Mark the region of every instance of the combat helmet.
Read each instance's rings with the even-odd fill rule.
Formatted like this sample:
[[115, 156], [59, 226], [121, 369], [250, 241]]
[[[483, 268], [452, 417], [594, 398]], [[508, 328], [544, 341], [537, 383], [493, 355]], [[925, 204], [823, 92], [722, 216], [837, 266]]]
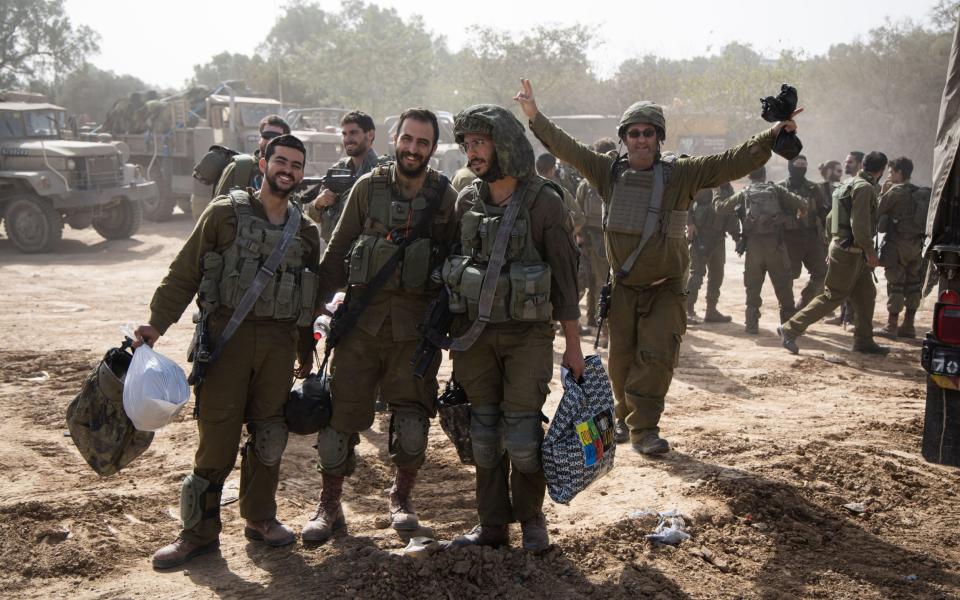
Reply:
[[644, 123], [653, 125], [657, 130], [658, 134], [658, 138], [661, 142], [665, 140], [665, 120], [663, 110], [661, 106], [649, 101], [638, 101], [628, 107], [621, 117], [618, 126], [618, 137], [622, 138], [625, 132], [627, 126], [637, 123]]
[[491, 172], [500, 171], [491, 181], [502, 176], [511, 176], [519, 180], [527, 180], [535, 175], [535, 162], [533, 149], [525, 134], [524, 126], [511, 112], [500, 106], [489, 104], [478, 104], [461, 111], [455, 118], [454, 130], [455, 140], [458, 144], [462, 143], [465, 135], [469, 133], [479, 133], [492, 136], [497, 158], [498, 168], [492, 168]]

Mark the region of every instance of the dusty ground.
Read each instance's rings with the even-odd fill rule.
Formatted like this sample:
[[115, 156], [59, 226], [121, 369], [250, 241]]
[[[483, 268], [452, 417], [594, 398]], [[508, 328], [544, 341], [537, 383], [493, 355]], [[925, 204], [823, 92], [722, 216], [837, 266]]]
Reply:
[[[0, 489], [0, 596], [29, 598], [228, 597], [443, 597], [790, 598], [960, 598], [960, 506], [957, 471], [925, 463], [919, 455], [924, 395], [918, 343], [895, 343], [891, 357], [869, 360], [846, 351], [852, 334], [819, 324], [801, 341], [802, 355], [794, 358], [778, 347], [772, 291], [767, 287], [761, 335], [742, 333], [742, 264], [731, 251], [721, 308], [735, 316], [733, 325], [693, 326], [687, 334], [662, 425], [675, 450], [662, 460], [648, 460], [620, 448], [615, 470], [567, 506], [546, 503], [555, 548], [539, 558], [512, 551], [455, 552], [422, 560], [394, 555], [405, 544], [382, 524], [391, 470], [384, 461], [386, 442], [381, 424], [362, 437], [359, 471], [345, 489], [350, 535], [320, 547], [269, 549], [245, 541], [236, 504], [225, 505], [222, 550], [171, 572], [154, 572], [148, 561], [154, 549], [175, 537], [179, 482], [190, 467], [197, 432], [187, 409], [178, 422], [159, 432], [149, 451], [117, 476], [100, 479], [86, 466], [65, 434], [64, 411], [92, 364], [120, 338], [120, 325], [145, 320], [150, 296], [191, 225], [182, 215], [165, 224], [146, 224], [134, 241], [104, 242], [91, 231], [68, 231], [58, 254], [24, 257], [0, 236]], [[417, 493], [421, 518], [437, 538], [449, 538], [474, 524], [473, 472], [459, 463], [438, 425], [431, 430], [430, 451]], [[293, 435], [284, 458], [279, 517], [298, 528], [311, 515], [319, 478], [313, 468], [313, 439]], [[653, 546], [644, 539], [656, 520], [628, 516], [642, 508], [679, 509], [690, 518], [693, 538], [676, 548]], [[187, 316], [158, 343], [157, 350], [182, 361], [191, 328]], [[551, 414], [561, 391], [556, 379], [547, 412]], [[842, 507], [855, 501], [867, 507], [861, 515]], [[884, 294], [881, 286], [878, 315], [882, 318]], [[929, 304], [920, 325], [928, 326]]]

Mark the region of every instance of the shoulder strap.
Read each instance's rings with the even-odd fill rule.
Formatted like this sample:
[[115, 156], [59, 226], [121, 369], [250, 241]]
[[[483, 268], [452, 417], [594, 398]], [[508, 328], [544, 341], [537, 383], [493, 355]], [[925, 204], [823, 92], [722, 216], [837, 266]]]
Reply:
[[[301, 220], [301, 211], [291, 203], [287, 205], [287, 220], [279, 240], [264, 263], [262, 264], [253, 281], [241, 299], [217, 342], [209, 362], [213, 363], [220, 355], [225, 345], [253, 307], [269, 280], [273, 279], [277, 267], [281, 261], [291, 241], [299, 231]], [[233, 200], [233, 192], [230, 199]]]
[[637, 247], [627, 258], [616, 273], [615, 280], [620, 280], [627, 276], [635, 263], [641, 252], [659, 225], [661, 209], [663, 201], [665, 184], [664, 180], [663, 163], [658, 161], [653, 167], [654, 177], [652, 195], [640, 241]]
[[233, 157], [235, 163], [234, 182], [240, 187], [245, 189], [248, 185], [253, 174], [255, 161], [253, 156], [246, 154], [239, 154]]

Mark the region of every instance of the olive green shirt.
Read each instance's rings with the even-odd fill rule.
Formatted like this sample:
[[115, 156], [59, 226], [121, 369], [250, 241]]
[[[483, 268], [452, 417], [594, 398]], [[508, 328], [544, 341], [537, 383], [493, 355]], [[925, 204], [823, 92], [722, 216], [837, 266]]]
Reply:
[[915, 202], [912, 194], [919, 188], [910, 182], [904, 182], [890, 187], [879, 199], [878, 214], [878, 229], [881, 233], [885, 233], [887, 241], [900, 241], [895, 222], [907, 218], [912, 218], [915, 210]]
[[876, 182], [873, 177], [866, 172], [861, 170], [854, 179], [853, 183], [850, 222], [850, 228], [853, 234], [853, 246], [860, 248], [868, 258], [876, 255], [873, 238], [876, 231], [878, 216], [878, 192]]
[[[348, 195], [344, 209], [319, 266], [320, 282], [319, 299], [324, 302], [336, 291], [346, 286], [348, 274], [345, 263], [355, 242], [365, 230], [373, 188], [371, 182], [372, 172], [359, 178]], [[424, 289], [417, 291], [402, 289], [380, 289], [358, 319], [356, 326], [373, 337], [379, 334], [385, 320], [389, 317], [394, 341], [407, 341], [422, 337], [416, 328], [423, 319], [427, 305], [432, 298], [434, 290]], [[454, 216], [457, 194], [447, 182], [439, 208], [434, 216], [430, 230], [430, 237], [443, 254], [442, 258], [457, 238], [459, 226]], [[395, 201], [408, 203], [412, 200], [403, 197], [396, 179], [395, 164], [389, 167], [388, 187]], [[359, 298], [366, 286], [353, 285], [349, 293], [354, 298]], [[427, 177], [441, 177], [440, 173], [429, 167]]]
[[[329, 240], [336, 225], [336, 220], [341, 215], [340, 206], [345, 200], [347, 194], [340, 194], [332, 205], [327, 207], [317, 207], [314, 201], [307, 205], [307, 214], [320, 226], [321, 236], [324, 240]], [[358, 177], [368, 173], [379, 164], [380, 159], [374, 150], [370, 148], [364, 157], [359, 168], [355, 167], [352, 157], [344, 156], [331, 165], [330, 169], [349, 169], [352, 174]]]
[[259, 189], [261, 184], [263, 175], [259, 167], [260, 152], [258, 148], [252, 156], [253, 163], [250, 172], [248, 181], [236, 181], [237, 177], [236, 171], [237, 165], [236, 156], [225, 166], [217, 183], [214, 189], [214, 197], [226, 195], [232, 189], [241, 187], [248, 188]]
[[788, 229], [801, 230], [820, 230], [822, 223], [821, 215], [825, 214], [827, 205], [821, 187], [817, 184], [804, 178], [798, 182], [788, 178], [777, 183], [793, 193], [807, 199], [808, 203], [806, 214], [802, 217], [797, 217], [794, 223], [788, 223]]
[[572, 225], [572, 231], [574, 235], [578, 234], [586, 223], [586, 216], [574, 196], [564, 187], [562, 187], [563, 193], [563, 202], [567, 209], [571, 219]]
[[[665, 186], [662, 211], [687, 210], [694, 195], [702, 188], [711, 187], [742, 177], [768, 161], [770, 155], [775, 133], [770, 129], [755, 136], [743, 144], [719, 154], [699, 157], [680, 158], [673, 162]], [[611, 175], [614, 158], [608, 155], [595, 152], [570, 136], [554, 124], [540, 112], [529, 124], [532, 132], [552, 154], [577, 169], [596, 189], [606, 204], [611, 201], [613, 190]], [[686, 240], [655, 233], [644, 247], [629, 274], [617, 282], [632, 287], [644, 287], [668, 279], [681, 280], [689, 267], [689, 253]], [[606, 232], [605, 237], [606, 254], [613, 270], [617, 271], [630, 254], [638, 247], [640, 235]]]
[[[782, 210], [786, 216], [791, 216], [796, 215], [798, 211], [802, 211], [805, 215], [810, 205], [809, 200], [791, 192], [781, 185], [771, 183], [773, 193], [776, 196]], [[728, 215], [732, 213], [738, 205], [746, 200], [749, 191], [754, 184], [752, 182], [748, 187], [726, 198], [716, 200], [715, 206], [719, 213]]]
[[[572, 236], [572, 226], [563, 200], [554, 188], [545, 185], [527, 207], [529, 214], [532, 241], [542, 260], [551, 266], [551, 286], [550, 299], [553, 319], [562, 321], [579, 319], [579, 293], [577, 280], [579, 251]], [[458, 223], [463, 214], [473, 207], [477, 200], [476, 190], [479, 186], [480, 200], [491, 205], [489, 187], [486, 183], [480, 182], [477, 187], [469, 186], [461, 192], [456, 205], [456, 219]]]
[[464, 166], [459, 169], [454, 175], [451, 184], [454, 190], [458, 193], [475, 179], [478, 177], [468, 167]]
[[[171, 264], [168, 272], [155, 292], [150, 305], [151, 314], [149, 322], [162, 336], [172, 324], [178, 321], [198, 291], [202, 276], [202, 258], [209, 251], [223, 253], [235, 242], [237, 227], [237, 216], [229, 197], [222, 196], [213, 200], [202, 213], [191, 234]], [[315, 272], [320, 259], [321, 243], [318, 229], [314, 223], [304, 215], [300, 223], [299, 237], [308, 249], [303, 264]], [[303, 327], [298, 350], [301, 359], [309, 356], [313, 346], [311, 327]], [[259, 198], [259, 191], [248, 188], [254, 215], [266, 221], [267, 217]], [[271, 320], [261, 317], [257, 317], [251, 312], [245, 320]], [[221, 308], [229, 317], [233, 309]]]

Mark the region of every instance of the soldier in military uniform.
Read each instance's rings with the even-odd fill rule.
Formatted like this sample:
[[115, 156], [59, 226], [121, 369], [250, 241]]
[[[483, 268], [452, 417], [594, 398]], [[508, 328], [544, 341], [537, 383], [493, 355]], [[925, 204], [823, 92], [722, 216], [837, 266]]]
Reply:
[[295, 542], [295, 534], [276, 519], [276, 494], [281, 458], [288, 436], [283, 412], [294, 374], [303, 377], [311, 370], [313, 341], [311, 329], [316, 303], [317, 277], [315, 270], [323, 247], [317, 229], [288, 198], [302, 178], [306, 149], [296, 137], [286, 134], [270, 141], [259, 164], [265, 176], [260, 189], [233, 190], [229, 196], [216, 198], [206, 209], [153, 297], [149, 324], [136, 328], [136, 338], [152, 346], [180, 316], [196, 294], [215, 346], [264, 261], [279, 242], [287, 219], [300, 219], [298, 231], [289, 243], [275, 274], [216, 359], [209, 364], [204, 383], [197, 391], [199, 439], [192, 472], [184, 479], [181, 492], [182, 531], [175, 541], [154, 553], [153, 564], [157, 569], [176, 566], [219, 547], [221, 493], [224, 481], [233, 468], [244, 422], [250, 435], [242, 450], [239, 496], [240, 516], [246, 519], [245, 536], [277, 547]]
[[[494, 104], [473, 105], [456, 116], [454, 135], [466, 153], [469, 166], [480, 177], [460, 194], [457, 205], [462, 255], [451, 256], [443, 268], [444, 282], [450, 291], [450, 311], [460, 316], [452, 331], [458, 336], [451, 347], [454, 373], [471, 402], [471, 438], [476, 464], [478, 527], [450, 543], [455, 546], [474, 545], [500, 546], [508, 543], [510, 522], [520, 521], [524, 548], [535, 552], [549, 547], [549, 538], [542, 508], [547, 484], [540, 458], [544, 432], [541, 415], [553, 373], [553, 321], [559, 321], [566, 342], [562, 361], [579, 378], [585, 367], [579, 339], [577, 275], [578, 253], [559, 186], [535, 174], [533, 151], [520, 122], [507, 110]], [[493, 281], [492, 294], [486, 295], [487, 281]]]
[[865, 156], [863, 152], [855, 150], [849, 152], [844, 161], [843, 166], [843, 173], [851, 179], [856, 177], [861, 170]]
[[[839, 161], [833, 160], [822, 162], [818, 167], [822, 180], [818, 185], [827, 207], [828, 211], [832, 209], [832, 196], [840, 181], [842, 176], [842, 167]], [[828, 233], [826, 217], [824, 217], [823, 222], [825, 229], [825, 233]], [[827, 239], [825, 245], [829, 245], [829, 239]], [[824, 236], [829, 238], [829, 235]]]
[[[581, 250], [581, 263], [586, 263], [585, 276], [580, 282], [581, 291], [586, 293], [587, 318], [588, 326], [597, 327], [597, 310], [600, 292], [605, 283], [609, 268], [603, 243], [602, 215], [604, 203], [595, 189], [585, 177], [580, 182], [576, 191], [577, 202], [586, 217], [586, 221], [578, 239]], [[601, 138], [592, 145], [592, 151], [602, 154], [606, 154], [616, 149], [616, 144], [611, 138]], [[598, 330], [597, 335], [602, 335]]]
[[561, 180], [557, 166], [556, 158], [552, 154], [544, 153], [537, 157], [535, 165], [537, 174], [541, 177], [556, 182], [562, 191], [564, 203], [572, 220], [574, 237], [578, 236], [586, 222], [586, 216], [574, 197], [575, 189], [572, 191], [565, 187]]
[[[884, 185], [885, 190], [880, 199], [878, 211], [879, 216], [878, 231], [885, 234], [880, 251], [880, 264], [886, 269], [888, 322], [878, 333], [886, 337], [903, 337], [912, 338], [916, 336], [914, 323], [915, 315], [920, 303], [923, 283], [922, 254], [930, 192], [929, 188], [921, 188], [910, 182], [914, 163], [904, 156], [891, 161], [889, 175]], [[898, 325], [899, 315], [905, 308], [904, 321]]]
[[729, 323], [733, 318], [718, 311], [717, 306], [724, 276], [725, 251], [725, 238], [727, 233], [738, 239], [740, 232], [739, 222], [734, 214], [717, 214], [714, 202], [730, 197], [734, 192], [732, 187], [728, 182], [715, 189], [705, 188], [695, 195], [688, 213], [687, 235], [690, 240], [691, 263], [687, 288], [687, 323], [696, 323], [699, 319], [694, 309], [705, 275], [707, 279], [706, 310], [704, 316], [704, 322]]
[[879, 264], [873, 242], [878, 220], [877, 185], [887, 165], [887, 158], [882, 152], [872, 152], [863, 160], [863, 170], [842, 185], [835, 195], [835, 204], [831, 222], [832, 241], [830, 246], [825, 291], [778, 329], [784, 347], [796, 355], [799, 351], [796, 340], [811, 326], [849, 298], [855, 310], [855, 323], [853, 351], [874, 354], [886, 354], [889, 350], [874, 342], [872, 323], [876, 293], [872, 271]]
[[789, 257], [783, 236], [784, 226], [788, 219], [801, 212], [805, 212], [809, 202], [790, 192], [783, 187], [766, 181], [766, 169], [762, 166], [749, 174], [750, 183], [745, 189], [717, 203], [718, 212], [731, 214], [736, 210], [741, 216], [742, 234], [746, 240], [744, 263], [744, 286], [746, 290], [745, 315], [745, 332], [752, 334], [759, 333], [760, 308], [762, 304], [761, 289], [768, 273], [779, 304], [779, 323], [784, 322], [794, 314], [795, 310]]
[[[331, 166], [336, 169], [347, 169], [354, 175], [358, 177], [368, 173], [379, 164], [378, 156], [373, 148], [376, 132], [374, 121], [369, 115], [360, 111], [350, 111], [341, 118], [340, 124], [343, 148], [346, 155]], [[343, 209], [347, 194], [339, 194], [324, 188], [307, 210], [310, 217], [320, 225], [321, 237], [329, 242]]]
[[[617, 403], [617, 419], [624, 420], [635, 450], [645, 454], [667, 453], [670, 444], [659, 436], [658, 426], [686, 327], [686, 292], [684, 279], [690, 263], [685, 234], [687, 211], [696, 191], [737, 179], [767, 162], [779, 129], [796, 130], [793, 120], [782, 122], [737, 147], [718, 155], [661, 160], [660, 145], [667, 133], [661, 106], [643, 100], [626, 109], [617, 131], [628, 152], [619, 159], [594, 152], [555, 126], [537, 107], [529, 80], [522, 80], [522, 89], [515, 97], [530, 121], [531, 130], [552, 154], [574, 166], [598, 190], [606, 209], [604, 228], [606, 255], [616, 275], [611, 295], [609, 373]], [[660, 200], [659, 212], [649, 209]]]
[[[258, 126], [259, 133], [258, 148], [253, 155], [245, 154], [235, 154], [224, 168], [217, 183], [214, 187], [213, 198], [225, 195], [232, 189], [260, 188], [263, 180], [263, 175], [259, 166], [260, 158], [263, 154], [267, 143], [274, 138], [291, 132], [290, 127], [283, 118], [278, 115], [268, 115], [261, 120]], [[194, 194], [191, 198], [191, 209], [194, 220], [198, 220], [201, 214], [211, 200], [207, 197]]]
[[389, 512], [393, 528], [401, 531], [418, 529], [419, 521], [410, 499], [418, 471], [424, 462], [430, 419], [435, 416], [439, 353], [422, 379], [415, 378], [409, 362], [421, 338], [417, 328], [438, 285], [430, 279], [456, 237], [457, 222], [453, 216], [456, 194], [444, 176], [428, 166], [439, 139], [437, 117], [426, 109], [409, 109], [400, 116], [395, 141], [395, 163], [375, 167], [355, 183], [320, 266], [322, 299], [348, 285], [347, 306], [361, 299], [371, 282], [396, 252], [403, 251], [400, 262], [333, 351], [331, 366], [332, 420], [318, 435], [318, 468], [323, 479], [318, 509], [300, 534], [305, 541], [322, 542], [346, 527], [341, 504], [343, 481], [355, 468], [354, 448], [361, 433], [373, 424], [377, 388], [390, 413], [389, 452], [397, 471], [389, 499]]
[[802, 218], [793, 214], [788, 216], [784, 227], [783, 236], [791, 264], [791, 278], [797, 280], [805, 267], [809, 275], [808, 281], [801, 292], [798, 308], [802, 308], [823, 291], [823, 285], [826, 275], [826, 256], [824, 220], [829, 211], [829, 207], [822, 194], [820, 186], [806, 178], [808, 159], [803, 155], [798, 155], [788, 163], [788, 177], [778, 184], [808, 201], [809, 209]]
[[472, 182], [477, 177], [468, 166], [464, 166], [457, 170], [451, 182], [451, 184], [455, 191], [459, 193], [462, 189]]

